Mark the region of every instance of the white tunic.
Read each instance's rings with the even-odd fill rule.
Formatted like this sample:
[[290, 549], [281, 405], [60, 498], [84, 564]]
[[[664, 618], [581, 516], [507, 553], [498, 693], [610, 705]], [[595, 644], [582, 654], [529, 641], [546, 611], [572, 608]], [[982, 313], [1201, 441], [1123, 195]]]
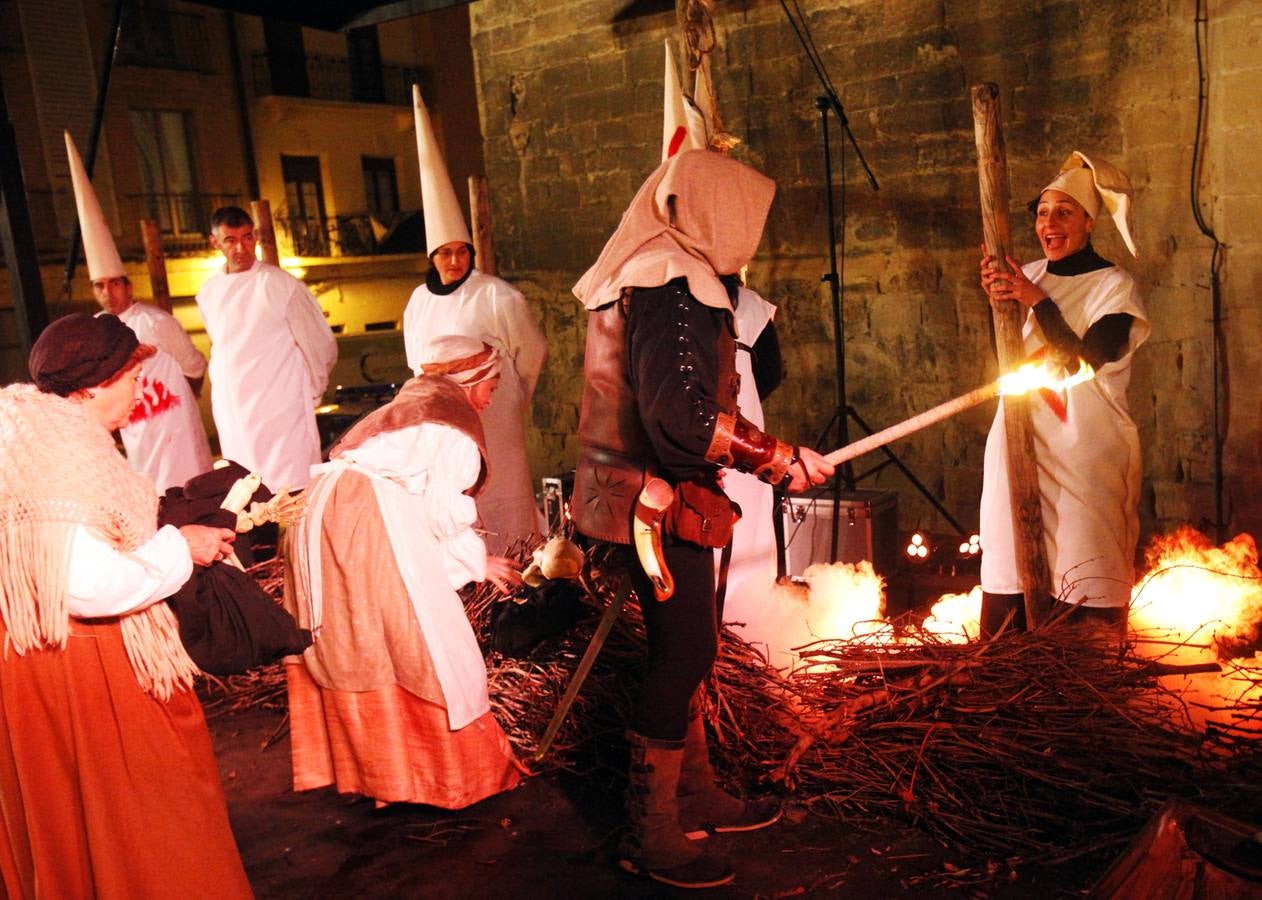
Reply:
[[338, 347], [316, 299], [299, 280], [276, 267], [257, 261], [249, 271], [230, 275], [223, 269], [208, 280], [196, 298], [212, 347], [209, 372], [213, 413], [223, 458], [231, 459], [260, 474], [265, 484], [274, 491], [304, 488], [310, 479], [310, 466], [320, 462], [321, 450], [314, 409], [323, 395]]
[[206, 360], [193, 345], [187, 334], [173, 316], [153, 305], [135, 302], [118, 317], [137, 334], [141, 342], [155, 346], [159, 352], [142, 364], [140, 380], [142, 399], [133, 411], [129, 423], [119, 430], [131, 469], [150, 475], [160, 493], [172, 486], [179, 486], [211, 468], [211, 455], [196, 397], [187, 380], [201, 378], [206, 373]]
[[[775, 541], [772, 517], [773, 493], [771, 486], [748, 474], [729, 469], [724, 474], [724, 492], [741, 507], [741, 518], [735, 526], [724, 613], [725, 621], [746, 623], [742, 635], [747, 640], [755, 642], [768, 638], [758, 632], [759, 613], [770, 601], [776, 573], [775, 556]], [[736, 368], [741, 380], [737, 404], [742, 415], [760, 429], [764, 427], [764, 416], [753, 372], [750, 350], [774, 315], [777, 308], [753, 291], [743, 287], [739, 291], [735, 316], [739, 343], [736, 358]]]
[[[1066, 323], [1080, 338], [1094, 322], [1109, 314], [1126, 313], [1134, 317], [1122, 358], [1101, 367], [1094, 379], [1075, 386], [1060, 396], [1066, 420], [1062, 421], [1054, 402], [1033, 394], [1030, 403], [1048, 563], [1051, 569], [1053, 594], [1064, 601], [1099, 607], [1125, 606], [1129, 601], [1138, 533], [1138, 503], [1142, 480], [1141, 456], [1136, 426], [1129, 415], [1126, 399], [1133, 353], [1149, 335], [1150, 328], [1132, 276], [1115, 266], [1071, 277], [1048, 274], [1046, 259], [1022, 267], [1025, 274], [1054, 300]], [[1022, 592], [1016, 564], [1006, 457], [1006, 442], [1001, 404], [987, 441], [981, 510], [982, 586], [986, 592], [1012, 594]], [[1025, 352], [1034, 353], [1046, 343], [1031, 309], [1023, 329]]]
[[450, 295], [435, 295], [423, 284], [414, 291], [404, 312], [404, 334], [407, 365], [418, 375], [426, 340], [450, 333], [485, 339], [504, 355], [503, 376], [488, 408], [481, 413], [489, 459], [489, 480], [478, 500], [478, 508], [492, 553], [501, 553], [516, 540], [543, 531], [543, 519], [536, 505], [526, 445], [525, 428], [530, 401], [547, 354], [547, 343], [534, 315], [522, 294], [500, 279], [474, 270], [460, 287]]

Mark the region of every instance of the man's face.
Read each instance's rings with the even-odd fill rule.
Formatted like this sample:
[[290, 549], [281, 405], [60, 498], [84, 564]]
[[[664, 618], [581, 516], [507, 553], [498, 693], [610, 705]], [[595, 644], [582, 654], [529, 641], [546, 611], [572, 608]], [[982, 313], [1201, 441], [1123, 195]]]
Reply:
[[103, 311], [116, 315], [120, 314], [131, 306], [133, 302], [133, 289], [128, 278], [124, 276], [93, 280], [92, 286], [95, 297]]
[[469, 247], [466, 243], [459, 241], [453, 241], [441, 246], [432, 256], [433, 263], [437, 268], [442, 285], [450, 284], [459, 280], [469, 271], [470, 265]]
[[216, 226], [211, 235], [211, 244], [222, 253], [225, 259], [227, 272], [233, 274], [248, 271], [256, 261], [256, 238], [252, 224], [244, 224], [236, 227], [222, 225]]

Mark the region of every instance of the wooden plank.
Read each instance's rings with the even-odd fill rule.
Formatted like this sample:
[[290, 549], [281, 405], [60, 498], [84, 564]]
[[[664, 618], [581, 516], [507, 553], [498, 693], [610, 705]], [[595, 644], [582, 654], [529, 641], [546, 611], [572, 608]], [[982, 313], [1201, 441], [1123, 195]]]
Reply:
[[142, 239], [151, 286], [151, 294], [154, 303], [167, 312], [171, 312], [172, 306], [164, 254], [160, 230], [157, 222], [152, 219], [142, 219], [140, 222]]
[[[1027, 625], [1032, 631], [1043, 618], [1048, 598], [1052, 595], [1050, 575], [1046, 557], [1032, 426], [1028, 396], [1007, 396], [1003, 398], [1008, 468], [1017, 567], [1025, 600]], [[1010, 193], [1000, 113], [999, 90], [995, 83], [982, 83], [971, 88], [984, 241], [989, 252], [995, 256], [1002, 271], [1009, 270], [1004, 258], [1012, 252], [1009, 218]], [[1000, 372], [1008, 372], [1020, 364], [1024, 357], [1021, 328], [1027, 310], [1018, 302], [991, 303]]]
[[262, 251], [262, 258], [264, 262], [276, 266], [280, 265], [272, 215], [269, 201], [265, 199], [251, 200], [251, 214], [254, 221], [254, 229], [258, 244]]
[[497, 275], [497, 269], [492, 234], [488, 184], [486, 179], [475, 176], [469, 176], [468, 183], [472, 238], [474, 243], [475, 263], [478, 270], [488, 275]]

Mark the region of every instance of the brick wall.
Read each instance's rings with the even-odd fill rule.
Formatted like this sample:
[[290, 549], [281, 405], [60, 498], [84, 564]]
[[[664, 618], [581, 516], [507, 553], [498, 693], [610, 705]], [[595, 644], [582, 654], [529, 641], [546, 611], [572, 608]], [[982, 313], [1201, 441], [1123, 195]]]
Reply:
[[[844, 329], [849, 400], [873, 428], [884, 427], [994, 377], [987, 308], [976, 282], [981, 233], [968, 87], [983, 80], [1000, 84], [1013, 196], [1021, 205], [1044, 184], [1071, 149], [1091, 150], [1126, 167], [1135, 183], [1139, 260], [1130, 260], [1110, 224], [1099, 228], [1098, 250], [1132, 270], [1143, 287], [1155, 329], [1137, 361], [1130, 399], [1144, 445], [1147, 475], [1141, 509], [1146, 533], [1214, 515], [1209, 318], [1210, 241], [1201, 236], [1191, 213], [1189, 189], [1197, 93], [1193, 0], [1022, 2], [804, 0], [810, 29], [882, 190], [870, 191], [848, 146], [845, 155]], [[598, 252], [640, 181], [658, 163], [664, 38], [678, 36], [673, 11], [613, 21], [620, 9], [651, 4], [545, 0], [472, 4], [469, 9], [500, 270], [540, 306], [552, 353], [534, 410], [532, 461], [538, 474], [574, 465], [584, 320], [569, 288]], [[827, 265], [818, 87], [777, 1], [719, 2], [716, 88], [726, 128], [745, 142], [737, 154], [776, 180], [780, 190], [749, 282], [782, 309], [778, 321], [791, 375], [767, 408], [771, 428], [790, 440], [814, 442], [833, 412], [835, 393], [831, 301], [819, 280]], [[1205, 216], [1228, 245], [1222, 279], [1229, 406], [1224, 417], [1228, 512], [1235, 530], [1261, 527], [1258, 392], [1262, 355], [1256, 348], [1262, 278], [1257, 229], [1260, 209], [1259, 12], [1256, 4], [1210, 3], [1208, 139], [1201, 183]], [[976, 524], [984, 439], [994, 408], [986, 406], [899, 443], [895, 450], [917, 475], [966, 526]], [[903, 526], [943, 527], [932, 507], [891, 467], [868, 485], [899, 490]], [[1038, 256], [1029, 217], [1013, 208], [1014, 239], [1023, 260]], [[831, 122], [835, 166], [839, 132]]]

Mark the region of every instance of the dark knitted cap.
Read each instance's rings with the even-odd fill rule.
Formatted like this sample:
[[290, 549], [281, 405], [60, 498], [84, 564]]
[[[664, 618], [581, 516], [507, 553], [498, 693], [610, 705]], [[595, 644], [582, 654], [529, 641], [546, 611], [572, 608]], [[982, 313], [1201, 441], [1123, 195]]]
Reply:
[[99, 385], [117, 373], [124, 367], [139, 344], [136, 334], [116, 316], [108, 314], [95, 315], [75, 313], [56, 320], [44, 330], [33, 346], [28, 361], [28, 367], [33, 381], [41, 391], [67, 397], [77, 390]]

